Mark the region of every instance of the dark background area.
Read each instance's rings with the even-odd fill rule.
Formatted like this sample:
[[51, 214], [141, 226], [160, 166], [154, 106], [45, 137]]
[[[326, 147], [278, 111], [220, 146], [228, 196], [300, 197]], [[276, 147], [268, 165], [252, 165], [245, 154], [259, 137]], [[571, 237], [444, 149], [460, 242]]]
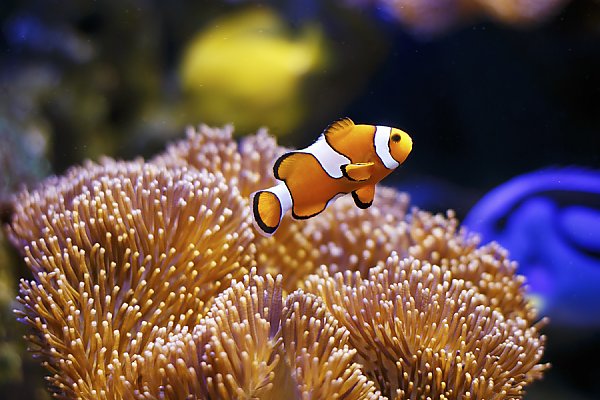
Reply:
[[[388, 27], [392, 48], [380, 70], [373, 76], [364, 92], [348, 107], [347, 114], [358, 120], [371, 120], [400, 125], [413, 134], [416, 151], [411, 155], [409, 173], [425, 175], [426, 180], [445, 180], [450, 191], [460, 189], [473, 201], [486, 191], [519, 174], [548, 166], [571, 166], [600, 167], [600, 6], [598, 2], [574, 1], [556, 18], [534, 29], [516, 29], [487, 22], [461, 28], [433, 40], [418, 40], [393, 26]], [[462, 215], [470, 205], [456, 202], [457, 211]]]

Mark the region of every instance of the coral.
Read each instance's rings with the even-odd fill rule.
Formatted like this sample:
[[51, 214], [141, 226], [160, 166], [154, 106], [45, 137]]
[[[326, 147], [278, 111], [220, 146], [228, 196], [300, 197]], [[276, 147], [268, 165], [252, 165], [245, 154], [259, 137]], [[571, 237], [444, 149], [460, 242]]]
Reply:
[[254, 191], [275, 183], [272, 171], [272, 164], [286, 149], [277, 146], [274, 138], [267, 133], [265, 129], [259, 130], [256, 135], [249, 136], [242, 139], [239, 146], [233, 138], [233, 127], [228, 125], [221, 129], [202, 125], [197, 129], [189, 126], [186, 132], [186, 139], [168, 145], [165, 152], [154, 157], [150, 162], [165, 168], [188, 167], [222, 174], [228, 182], [235, 184], [244, 198]]
[[414, 258], [436, 264], [451, 272], [455, 278], [465, 280], [468, 288], [475, 287], [489, 298], [491, 306], [497, 308], [507, 316], [518, 316], [526, 319], [531, 322], [537, 318], [537, 312], [534, 308], [532, 303], [527, 300], [523, 287], [525, 283], [525, 277], [516, 274], [517, 264], [509, 259], [507, 252], [499, 245], [493, 242], [479, 248], [479, 237], [472, 235], [468, 237], [465, 230], [459, 227], [453, 212], [448, 212], [447, 216], [435, 215], [422, 211], [416, 211], [412, 216], [412, 221], [410, 229], [411, 243], [408, 254]]
[[496, 308], [490, 306], [490, 299], [479, 291], [477, 286], [470, 286], [464, 279], [458, 279], [445, 268], [412, 259], [401, 259], [393, 253], [383, 265], [374, 268], [363, 278], [360, 273], [340, 272], [330, 276], [325, 269], [320, 276], [312, 276], [307, 283], [307, 290], [323, 298], [329, 310], [350, 333], [350, 343], [356, 350], [368, 376], [375, 380], [384, 395], [399, 399], [408, 397], [431, 398], [520, 398], [523, 394], [523, 387], [540, 376], [545, 366], [537, 363], [541, 360], [544, 338], [540, 338], [537, 326], [520, 317], [508, 318]]
[[559, 12], [569, 0], [346, 0], [346, 2], [364, 6], [372, 6], [386, 10], [391, 16], [414, 33], [426, 36], [443, 32], [465, 20], [486, 17], [492, 18], [501, 23], [509, 25], [527, 25], [548, 19]]
[[499, 21], [509, 24], [525, 24], [547, 19], [555, 15], [569, 0], [505, 0], [501, 1], [495, 0], [475, 0], [473, 1], [489, 16]]
[[20, 290], [23, 309], [18, 316], [36, 330], [28, 339], [34, 351], [42, 356], [53, 375], [50, 380], [54, 390], [65, 398], [105, 396], [123, 392], [123, 383], [116, 378], [130, 363], [131, 356], [140, 352], [153, 337], [153, 330], [175, 322], [181, 325], [195, 326], [206, 309], [208, 301], [237, 277], [241, 277], [253, 263], [254, 248], [251, 244], [250, 221], [244, 210], [245, 204], [236, 189], [228, 186], [222, 176], [182, 169], [165, 171], [151, 164], [105, 160], [103, 164], [93, 164], [71, 169], [64, 177], [50, 179], [36, 191], [20, 193], [15, 204], [15, 214], [9, 233], [13, 242], [23, 253], [28, 266], [34, 274], [34, 281], [22, 281]]
[[[320, 265], [327, 265], [331, 273], [340, 270], [357, 270], [365, 273], [378, 262], [385, 259], [394, 250], [402, 256], [411, 256], [450, 268], [456, 276], [493, 293], [490, 297], [503, 306], [505, 312], [518, 313], [532, 322], [536, 317], [531, 305], [525, 298], [522, 288], [525, 280], [516, 274], [516, 265], [508, 259], [505, 251], [494, 243], [480, 248], [477, 237], [467, 237], [466, 232], [460, 229], [458, 221], [450, 211], [447, 216], [435, 215], [422, 211], [408, 212], [409, 196], [379, 185], [372, 207], [365, 210], [359, 210], [348, 196], [340, 198], [316, 218], [298, 222], [285, 217], [276, 235], [266, 238], [256, 235], [254, 241], [257, 248], [257, 266], [260, 273], [281, 274], [285, 276], [284, 288], [290, 292], [301, 286], [304, 278], [318, 270]], [[186, 139], [170, 145], [164, 153], [150, 161], [164, 168], [188, 167], [224, 175], [228, 181], [236, 184], [246, 200], [253, 191], [271, 186], [275, 183], [272, 168], [275, 159], [285, 151], [262, 129], [255, 135], [243, 138], [239, 145], [233, 140], [232, 126], [217, 129], [202, 125], [199, 129], [189, 128]]]
[[442, 32], [447, 30], [461, 20], [465, 14], [469, 14], [469, 0], [382, 0], [378, 2], [399, 22], [414, 32], [428, 34]]
[[166, 398], [230, 398], [292, 399], [307, 398], [322, 399], [340, 397], [351, 399], [379, 399], [374, 383], [368, 380], [353, 359], [356, 351], [348, 346], [349, 333], [326, 310], [321, 300], [315, 296], [298, 291], [282, 299], [282, 275], [274, 279], [269, 275], [264, 278], [256, 275], [254, 270], [240, 282], [236, 283], [217, 297], [207, 316], [195, 329], [166, 333], [151, 344], [138, 363], [143, 371], [141, 375], [145, 380], [138, 394], [140, 398], [153, 398], [161, 390]]
[[380, 186], [373, 207], [359, 211], [348, 197], [339, 199], [317, 218], [302, 221], [284, 220], [277, 234], [267, 239], [253, 233], [248, 196], [252, 191], [273, 184], [271, 167], [275, 158], [284, 151], [264, 130], [238, 143], [232, 139], [232, 127], [220, 129], [202, 126], [148, 162], [104, 160], [73, 168], [61, 177], [49, 178], [33, 191], [23, 191], [14, 200], [14, 214], [7, 233], [33, 273], [33, 280], [21, 282], [19, 318], [30, 327], [29, 344], [51, 373], [51, 389], [58, 398], [306, 398], [398, 398], [426, 396], [444, 398], [521, 398], [526, 384], [540, 377], [546, 365], [540, 364], [544, 344], [535, 310], [525, 297], [524, 281], [499, 245], [479, 246], [478, 239], [467, 235], [451, 212], [444, 216], [416, 210], [408, 213], [408, 196]]

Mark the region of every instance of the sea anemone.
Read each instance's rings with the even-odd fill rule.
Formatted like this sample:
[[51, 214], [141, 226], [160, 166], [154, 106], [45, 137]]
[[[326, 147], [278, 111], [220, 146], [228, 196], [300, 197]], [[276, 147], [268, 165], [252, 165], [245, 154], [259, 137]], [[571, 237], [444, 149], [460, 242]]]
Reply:
[[367, 379], [354, 359], [356, 351], [348, 345], [349, 332], [327, 311], [320, 298], [299, 290], [282, 299], [282, 275], [275, 278], [257, 276], [255, 269], [239, 283], [235, 283], [216, 298], [205, 319], [193, 330], [184, 329], [176, 332], [161, 331], [163, 335], [151, 343], [138, 361], [142, 371], [142, 384], [136, 395], [141, 398], [156, 398], [157, 392], [166, 398], [228, 398], [294, 399], [305, 398], [326, 399], [330, 398], [365, 399], [379, 398], [373, 382]]
[[544, 338], [540, 338], [537, 326], [520, 317], [508, 318], [496, 307], [490, 305], [490, 299], [463, 279], [457, 279], [448, 269], [410, 258], [401, 260], [395, 252], [381, 265], [370, 270], [363, 279], [359, 272], [339, 272], [330, 276], [324, 267], [321, 276], [311, 276], [306, 284], [307, 290], [323, 298], [328, 309], [350, 333], [350, 343], [358, 352], [358, 361], [363, 364], [367, 375], [376, 382], [382, 393], [390, 398], [475, 398], [479, 399], [498, 398], [520, 398], [523, 394], [523, 387], [540, 376], [545, 366], [538, 363], [542, 357]]
[[239, 144], [233, 139], [233, 125], [227, 125], [222, 128], [215, 128], [200, 124], [199, 129], [189, 126], [186, 131], [186, 139], [168, 145], [166, 150], [152, 159], [150, 163], [169, 169], [180, 167], [193, 168], [223, 175], [227, 182], [236, 186], [243, 197], [247, 197], [250, 193], [266, 186], [276, 184], [272, 172], [272, 164], [286, 149], [277, 145], [274, 137], [270, 136], [265, 129], [260, 129], [256, 134], [242, 138]]
[[219, 129], [202, 126], [148, 162], [104, 160], [73, 168], [61, 177], [50, 178], [36, 189], [17, 194], [8, 235], [33, 273], [32, 281], [21, 281], [18, 317], [31, 328], [30, 347], [52, 374], [49, 388], [60, 398], [302, 398], [480, 398], [521, 398], [525, 385], [542, 375], [545, 365], [539, 363], [545, 346], [535, 310], [526, 298], [523, 278], [516, 275], [516, 267], [498, 245], [479, 246], [477, 238], [462, 230], [453, 214], [435, 215], [419, 210], [408, 211], [408, 196], [379, 186], [373, 207], [359, 211], [348, 198], [341, 198], [319, 216], [304, 222], [285, 218], [277, 234], [267, 239], [253, 233], [248, 194], [274, 183], [271, 167], [275, 158], [285, 151], [264, 130], [237, 143], [230, 127]]
[[34, 192], [22, 192], [15, 202], [15, 213], [9, 233], [13, 243], [23, 252], [26, 263], [34, 275], [34, 281], [21, 281], [20, 298], [23, 308], [17, 315], [35, 330], [28, 338], [34, 352], [41, 356], [52, 375], [50, 382], [55, 393], [64, 398], [89, 397], [111, 397], [123, 392], [122, 382], [117, 378], [128, 365], [132, 356], [139, 353], [153, 337], [153, 330], [174, 322], [183, 326], [195, 326], [207, 308], [207, 303], [233, 279], [242, 277], [254, 263], [254, 249], [248, 214], [244, 210], [246, 205], [235, 187], [229, 187], [221, 175], [182, 169], [163, 170], [151, 164], [106, 160], [101, 164], [90, 164], [72, 169], [63, 177], [50, 179]]

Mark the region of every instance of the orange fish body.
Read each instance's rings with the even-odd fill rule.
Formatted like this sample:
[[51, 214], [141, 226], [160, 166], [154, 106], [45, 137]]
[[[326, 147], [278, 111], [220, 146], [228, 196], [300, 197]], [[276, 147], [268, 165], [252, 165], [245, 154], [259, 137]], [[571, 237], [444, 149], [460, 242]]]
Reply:
[[405, 160], [412, 149], [412, 140], [408, 134], [396, 128], [368, 125], [355, 125], [348, 117], [332, 123], [311, 146], [284, 154], [276, 161], [273, 169], [275, 178], [280, 181], [277, 186], [256, 192], [251, 195], [255, 226], [261, 234], [268, 236], [274, 233], [286, 212], [291, 208], [293, 219], [307, 219], [317, 215], [339, 196], [351, 193], [356, 205], [361, 208], [368, 208], [372, 203], [375, 191], [375, 185], [390, 173]]

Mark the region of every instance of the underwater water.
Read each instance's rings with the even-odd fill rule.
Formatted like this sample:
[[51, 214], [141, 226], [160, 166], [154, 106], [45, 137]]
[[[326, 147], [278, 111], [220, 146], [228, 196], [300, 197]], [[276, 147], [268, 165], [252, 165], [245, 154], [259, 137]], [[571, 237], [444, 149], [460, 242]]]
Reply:
[[[141, 156], [164, 169], [185, 167], [222, 171], [227, 186], [246, 180], [267, 186], [272, 171], [257, 160], [246, 161], [244, 151], [211, 132], [213, 142], [181, 145], [187, 126], [234, 124], [235, 131], [225, 131], [239, 141], [263, 127], [285, 148], [305, 148], [333, 121], [348, 116], [356, 123], [397, 127], [411, 134], [414, 148], [406, 161], [381, 183], [410, 195], [410, 207], [443, 214], [450, 208], [469, 234], [480, 234], [482, 246], [496, 240], [518, 264], [516, 272], [525, 276], [529, 299], [549, 322], [539, 329], [547, 337], [542, 362], [553, 366], [526, 388], [525, 399], [599, 399], [600, 366], [592, 362], [600, 357], [600, 189], [600, 2], [593, 0], [555, 1], [480, 0], [448, 1], [373, 0], [279, 1], [210, 0], [202, 2], [143, 0], [98, 3], [74, 1], [8, 0], [0, 5], [0, 211], [3, 227], [0, 245], [0, 397], [19, 399], [49, 399], [43, 376], [48, 374], [26, 350], [25, 329], [11, 312], [24, 306], [16, 301], [20, 279], [33, 277], [14, 243], [35, 239], [14, 232], [15, 203], [12, 194], [53, 174], [63, 176], [71, 166], [108, 157], [131, 160]], [[336, 230], [327, 251], [345, 260], [344, 229], [352, 230], [341, 211], [335, 210]], [[284, 150], [253, 142], [247, 147], [269, 161]], [[310, 250], [304, 251], [284, 259], [296, 266]], [[378, 210], [405, 222], [404, 210]], [[189, 145], [202, 156], [180, 156], [182, 148]], [[235, 150], [242, 170], [231, 174]], [[369, 244], [380, 250], [386, 246], [370, 236]], [[308, 221], [290, 222], [317, 231]], [[351, 223], [360, 224], [360, 215], [352, 211]], [[250, 184], [239, 189], [247, 201]], [[247, 140], [268, 141], [262, 134]], [[310, 223], [325, 224], [317, 215]]]

